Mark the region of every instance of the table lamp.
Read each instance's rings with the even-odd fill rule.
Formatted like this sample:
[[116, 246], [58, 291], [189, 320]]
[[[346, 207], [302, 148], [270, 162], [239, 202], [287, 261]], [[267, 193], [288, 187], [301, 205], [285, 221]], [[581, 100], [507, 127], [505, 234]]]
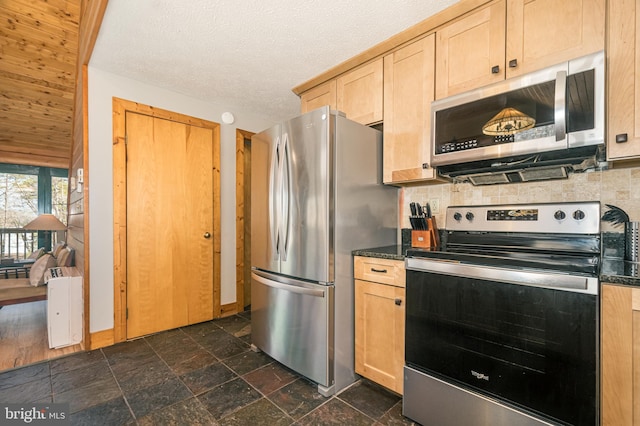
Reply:
[[55, 231], [66, 230], [67, 226], [58, 219], [52, 214], [40, 214], [37, 218], [33, 220], [23, 227], [23, 229], [28, 230], [44, 231], [44, 247], [46, 251], [51, 251], [51, 238], [50, 231]]

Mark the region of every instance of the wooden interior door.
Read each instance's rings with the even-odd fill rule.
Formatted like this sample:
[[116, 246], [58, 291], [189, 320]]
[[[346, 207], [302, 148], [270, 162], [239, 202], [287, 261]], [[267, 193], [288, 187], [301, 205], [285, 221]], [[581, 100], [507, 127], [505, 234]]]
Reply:
[[243, 272], [242, 277], [244, 285], [243, 286], [243, 310], [251, 305], [251, 188], [250, 184], [251, 180], [251, 139], [244, 139], [244, 178], [245, 178], [243, 195], [244, 205], [244, 225], [243, 232], [244, 236], [243, 265]]
[[213, 174], [214, 130], [167, 119], [126, 111], [126, 119], [126, 211], [127, 319], [127, 339], [212, 319], [214, 314], [213, 257], [214, 253]]

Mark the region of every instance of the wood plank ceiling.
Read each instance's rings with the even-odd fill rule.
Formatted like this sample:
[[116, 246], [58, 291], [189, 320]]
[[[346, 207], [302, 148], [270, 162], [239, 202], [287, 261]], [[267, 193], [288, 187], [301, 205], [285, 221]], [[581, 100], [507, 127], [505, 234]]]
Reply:
[[78, 25], [80, 13], [80, 0], [0, 0], [0, 163], [18, 164], [68, 168], [71, 155], [74, 95], [76, 78], [76, 62], [78, 47]]

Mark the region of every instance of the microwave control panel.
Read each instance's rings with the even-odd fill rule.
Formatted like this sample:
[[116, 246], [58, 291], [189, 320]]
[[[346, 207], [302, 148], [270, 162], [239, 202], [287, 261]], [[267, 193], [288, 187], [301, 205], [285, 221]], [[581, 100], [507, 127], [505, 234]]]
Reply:
[[502, 135], [491, 137], [486, 136], [468, 139], [463, 141], [453, 141], [442, 144], [439, 148], [439, 153], [446, 153], [466, 150], [486, 146], [510, 143], [515, 142], [515, 137], [513, 133], [508, 135]]

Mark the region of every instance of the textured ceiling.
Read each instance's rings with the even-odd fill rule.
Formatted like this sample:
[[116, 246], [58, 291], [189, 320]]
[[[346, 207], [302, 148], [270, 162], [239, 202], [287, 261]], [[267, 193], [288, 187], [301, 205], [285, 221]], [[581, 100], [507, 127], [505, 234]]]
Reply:
[[432, 15], [458, 0], [217, 0], [192, 0], [186, 1], [164, 0], [110, 0], [90, 64], [100, 69], [221, 105], [227, 108], [258, 112], [282, 121], [299, 113], [299, 100], [291, 89]]

